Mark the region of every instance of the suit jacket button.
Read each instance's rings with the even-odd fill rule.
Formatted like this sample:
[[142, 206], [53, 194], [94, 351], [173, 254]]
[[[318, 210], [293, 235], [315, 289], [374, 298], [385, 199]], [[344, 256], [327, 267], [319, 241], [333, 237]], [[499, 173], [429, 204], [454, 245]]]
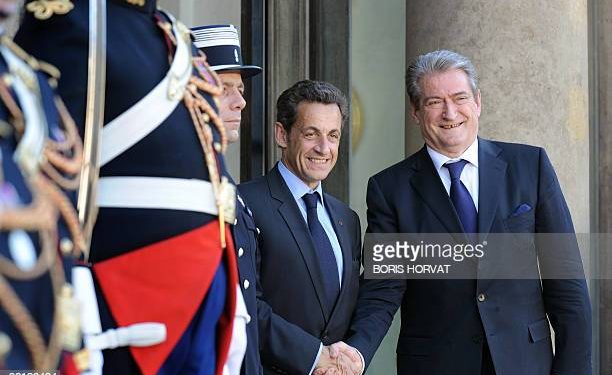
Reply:
[[479, 293], [481, 294], [478, 294], [477, 300], [480, 302], [484, 302], [486, 299], [486, 297], [484, 293]]
[[328, 339], [328, 331], [326, 330], [321, 333], [321, 338], [323, 341]]
[[243, 285], [245, 290], [248, 289], [250, 284], [248, 280], [246, 278], [243, 283]]
[[242, 257], [244, 253], [244, 251], [242, 247], [241, 246], [238, 250], [238, 257]]
[[477, 344], [479, 344], [483, 342], [483, 336], [481, 335], [474, 335], [472, 338], [473, 342]]

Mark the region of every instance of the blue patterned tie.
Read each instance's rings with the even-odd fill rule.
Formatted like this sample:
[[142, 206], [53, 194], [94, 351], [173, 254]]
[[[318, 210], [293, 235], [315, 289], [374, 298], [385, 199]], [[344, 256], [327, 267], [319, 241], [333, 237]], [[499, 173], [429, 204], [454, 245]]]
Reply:
[[313, 240], [320, 265], [329, 309], [331, 310], [335, 304], [340, 288], [338, 274], [338, 268], [331, 243], [325, 231], [318, 218], [317, 211], [317, 205], [319, 194], [316, 192], [307, 194], [302, 197], [306, 205], [307, 211], [307, 220], [309, 229]]
[[451, 180], [450, 197], [453, 204], [463, 226], [465, 233], [477, 233], [477, 212], [471, 196], [468, 190], [460, 179], [461, 174], [465, 166], [468, 162], [463, 159], [457, 162], [443, 164], [449, 171]]

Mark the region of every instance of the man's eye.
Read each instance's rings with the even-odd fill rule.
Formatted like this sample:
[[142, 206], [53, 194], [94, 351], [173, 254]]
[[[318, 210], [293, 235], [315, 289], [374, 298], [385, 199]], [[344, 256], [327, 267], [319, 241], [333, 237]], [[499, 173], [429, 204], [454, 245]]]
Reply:
[[306, 133], [304, 134], [305, 138], [310, 139], [311, 139], [315, 137], [315, 133], [309, 132], [311, 133]]
[[468, 102], [470, 98], [469, 96], [460, 96], [455, 99], [458, 104], [463, 104]]
[[435, 108], [441, 106], [443, 102], [441, 101], [443, 100], [434, 99], [436, 100], [431, 100], [427, 101], [425, 105], [428, 107]]

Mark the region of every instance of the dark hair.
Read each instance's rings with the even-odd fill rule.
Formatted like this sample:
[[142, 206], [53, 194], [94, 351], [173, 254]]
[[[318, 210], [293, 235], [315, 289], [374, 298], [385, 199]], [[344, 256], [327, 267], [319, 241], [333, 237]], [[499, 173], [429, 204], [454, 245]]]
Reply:
[[418, 109], [420, 105], [422, 91], [420, 85], [420, 79], [426, 75], [456, 69], [463, 71], [467, 76], [473, 95], [476, 95], [478, 90], [478, 79], [475, 67], [468, 58], [456, 52], [445, 50], [437, 50], [417, 57], [410, 65], [407, 69], [405, 78], [407, 91], [411, 102], [414, 107]]
[[343, 126], [348, 116], [348, 107], [346, 98], [342, 92], [336, 87], [330, 83], [322, 81], [306, 80], [295, 83], [294, 85], [282, 92], [277, 101], [276, 108], [277, 112], [276, 117], [276, 121], [282, 124], [286, 132], [289, 133], [296, 119], [298, 106], [301, 102], [331, 104], [337, 104], [341, 114]]

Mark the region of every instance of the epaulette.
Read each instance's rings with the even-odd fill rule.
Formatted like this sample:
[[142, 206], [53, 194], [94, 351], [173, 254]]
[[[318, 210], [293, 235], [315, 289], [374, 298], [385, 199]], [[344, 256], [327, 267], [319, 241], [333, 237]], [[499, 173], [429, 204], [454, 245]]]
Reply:
[[7, 37], [2, 37], [1, 43], [7, 47], [17, 56], [28, 64], [33, 70], [42, 72], [49, 76], [48, 80], [50, 87], [57, 88], [57, 81], [61, 75], [60, 71], [53, 65], [43, 61], [37, 59], [26, 52], [9, 38]]
[[42, 20], [46, 20], [50, 18], [55, 14], [62, 15], [66, 14], [72, 10], [75, 6], [68, 0], [35, 0], [30, 2], [25, 6], [26, 10], [32, 13], [36, 19]]

